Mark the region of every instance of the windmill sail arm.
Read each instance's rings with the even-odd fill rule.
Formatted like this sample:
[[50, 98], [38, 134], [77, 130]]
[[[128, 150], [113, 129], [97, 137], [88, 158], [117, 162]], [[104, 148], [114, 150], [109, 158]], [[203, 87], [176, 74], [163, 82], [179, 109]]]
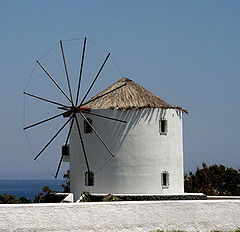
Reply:
[[82, 104], [85, 100], [89, 93], [96, 81], [100, 74], [102, 70], [110, 55], [110, 54], [109, 52], [103, 63], [97, 74], [94, 79], [92, 83], [87, 91], [80, 104], [81, 107]]
[[41, 64], [38, 60], [37, 63], [41, 68], [47, 75], [56, 86], [62, 93], [70, 102], [72, 105], [73, 103], [67, 95], [62, 89], [59, 85], [48, 72]]
[[57, 178], [59, 171], [63, 160], [63, 156], [62, 154], [57, 168], [57, 170], [55, 176], [55, 178]]
[[[65, 144], [66, 146], [68, 143], [68, 141], [72, 130], [74, 119], [73, 117], [72, 119], [68, 133]], [[56, 179], [57, 177], [59, 172], [63, 159], [63, 155], [61, 155], [61, 157], [59, 161], [59, 162], [55, 176]]]
[[102, 115], [94, 113], [87, 111], [85, 111], [81, 110], [81, 112], [92, 115], [103, 118], [115, 121], [124, 123], [128, 123], [126, 121], [114, 118]]
[[28, 126], [23, 128], [23, 130], [25, 130], [33, 127], [41, 124], [49, 121], [61, 116], [65, 114], [65, 112], [54, 116], [41, 121]]
[[74, 117], [76, 121], [78, 131], [80, 140], [81, 143], [84, 156], [84, 157], [88, 171], [89, 173], [90, 171], [90, 169], [87, 157], [85, 148], [81, 133], [80, 128], [76, 115]]
[[64, 107], [68, 107], [60, 103], [47, 99], [34, 95], [26, 92], [23, 92], [23, 94], [36, 98], [40, 100], [42, 100], [50, 103]]
[[68, 87], [71, 100], [72, 105], [74, 105], [73, 102], [73, 100], [71, 88], [69, 78], [67, 67], [65, 56], [62, 42], [60, 39], [60, 43], [61, 51], [63, 59], [65, 71], [67, 80]]
[[81, 105], [82, 106], [94, 101], [107, 95], [121, 88], [127, 84], [125, 82], [124, 84], [108, 92], [104, 94], [89, 100], [89, 101], [86, 102]]
[[51, 143], [57, 136], [64, 128], [66, 126], [73, 116], [72, 114], [70, 117], [63, 125], [56, 133], [49, 141], [42, 149], [34, 159], [35, 161], [43, 152]]
[[81, 81], [82, 75], [83, 66], [85, 53], [86, 43], [86, 36], [84, 39], [84, 42], [82, 54], [81, 63], [79, 77], [77, 90], [76, 101], [75, 105], [79, 104], [78, 103], [79, 94]]
[[113, 153], [101, 137], [92, 125], [81, 111], [79, 112], [80, 114], [91, 128], [92, 128], [93, 131], [99, 139], [110, 154], [113, 158], [114, 156], [114, 154]]

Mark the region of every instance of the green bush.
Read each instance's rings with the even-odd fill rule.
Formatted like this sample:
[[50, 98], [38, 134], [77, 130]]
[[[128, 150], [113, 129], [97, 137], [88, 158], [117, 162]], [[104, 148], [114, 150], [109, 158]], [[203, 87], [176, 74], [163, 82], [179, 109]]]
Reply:
[[240, 170], [236, 170], [232, 168], [226, 167], [222, 165], [213, 165], [208, 167], [205, 163], [202, 163], [202, 168], [197, 168], [195, 173], [190, 172], [189, 174], [185, 174], [184, 181], [184, 186], [185, 192], [194, 193], [198, 192], [203, 193], [207, 195], [231, 195], [240, 196]]
[[42, 192], [38, 193], [40, 194], [35, 195], [35, 198], [33, 202], [36, 203], [58, 203], [62, 201], [65, 197], [66, 196], [58, 195], [54, 194], [57, 192], [55, 190], [51, 190], [48, 186], [44, 186], [42, 189]]
[[16, 196], [12, 195], [5, 194], [1, 195], [0, 193], [0, 204], [16, 204], [27, 203], [31, 203], [31, 200], [28, 199], [24, 197], [20, 197], [19, 200]]

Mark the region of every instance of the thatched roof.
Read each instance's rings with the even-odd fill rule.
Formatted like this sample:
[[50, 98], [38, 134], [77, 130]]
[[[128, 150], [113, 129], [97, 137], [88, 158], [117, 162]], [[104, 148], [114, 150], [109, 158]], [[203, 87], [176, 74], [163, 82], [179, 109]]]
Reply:
[[[133, 81], [127, 78], [123, 78], [118, 81], [109, 87], [90, 99], [90, 102], [83, 106], [89, 107], [93, 109], [126, 109], [155, 108], [175, 108], [180, 109], [186, 112], [185, 110], [179, 107], [172, 106], [159, 98], [144, 88]], [[99, 97], [103, 95], [106, 94], [104, 97]], [[107, 94], [110, 91], [112, 91], [111, 93]], [[118, 89], [114, 91], [111, 90], [117, 89]]]

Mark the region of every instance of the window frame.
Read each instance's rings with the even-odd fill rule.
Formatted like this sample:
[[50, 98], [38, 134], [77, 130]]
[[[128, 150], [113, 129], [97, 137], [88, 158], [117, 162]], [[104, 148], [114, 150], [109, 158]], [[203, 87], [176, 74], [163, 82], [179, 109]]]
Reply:
[[[164, 170], [161, 174], [161, 185], [163, 189], [168, 189], [170, 184], [169, 178], [170, 180], [169, 176], [169, 172], [165, 170], [165, 172]], [[165, 178], [165, 182], [164, 180]]]
[[[168, 120], [164, 118], [161, 118], [159, 121], [159, 131], [160, 135], [167, 135], [168, 131]], [[164, 125], [164, 131], [162, 131], [162, 125]]]

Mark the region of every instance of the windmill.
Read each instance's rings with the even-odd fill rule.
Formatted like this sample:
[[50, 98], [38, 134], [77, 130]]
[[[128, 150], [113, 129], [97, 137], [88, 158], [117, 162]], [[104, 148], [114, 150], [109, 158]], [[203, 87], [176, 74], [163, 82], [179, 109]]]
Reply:
[[126, 123], [126, 121], [111, 117], [99, 114], [93, 113], [89, 107], [85, 107], [85, 105], [109, 94], [124, 86], [124, 84], [102, 95], [87, 101], [86, 100], [90, 92], [100, 75], [110, 56], [109, 52], [106, 57], [82, 99], [80, 101], [80, 89], [82, 77], [87, 39], [86, 40], [86, 36], [84, 39], [81, 58], [80, 69], [76, 91], [76, 99], [73, 98], [73, 94], [70, 82], [69, 74], [62, 41], [59, 42], [64, 68], [67, 82], [68, 94], [62, 88], [43, 65], [37, 60], [37, 64], [41, 69], [45, 75], [55, 86], [67, 100], [69, 103], [69, 105], [63, 104], [59, 102], [49, 99], [24, 91], [23, 93], [28, 96], [56, 106], [61, 113], [52, 116], [27, 126], [22, 129], [27, 130], [31, 128], [35, 127], [53, 120], [60, 117], [64, 117], [66, 120], [62, 126], [58, 130], [38, 153], [34, 158], [34, 160], [37, 160], [41, 154], [42, 155], [47, 148], [56, 138], [65, 127], [69, 124], [69, 128], [64, 145], [62, 148], [62, 154], [56, 170], [55, 178], [57, 178], [61, 165], [63, 161], [63, 156], [67, 151], [70, 135], [75, 121], [79, 137], [79, 141], [81, 145], [87, 170], [85, 174], [86, 182], [89, 186], [93, 185], [94, 177], [89, 164], [87, 150], [83, 138], [80, 126], [78, 119], [77, 114], [81, 116], [98, 138], [111, 156], [114, 157], [113, 153], [100, 135], [89, 120], [85, 115], [93, 115], [104, 119], [122, 123]]

